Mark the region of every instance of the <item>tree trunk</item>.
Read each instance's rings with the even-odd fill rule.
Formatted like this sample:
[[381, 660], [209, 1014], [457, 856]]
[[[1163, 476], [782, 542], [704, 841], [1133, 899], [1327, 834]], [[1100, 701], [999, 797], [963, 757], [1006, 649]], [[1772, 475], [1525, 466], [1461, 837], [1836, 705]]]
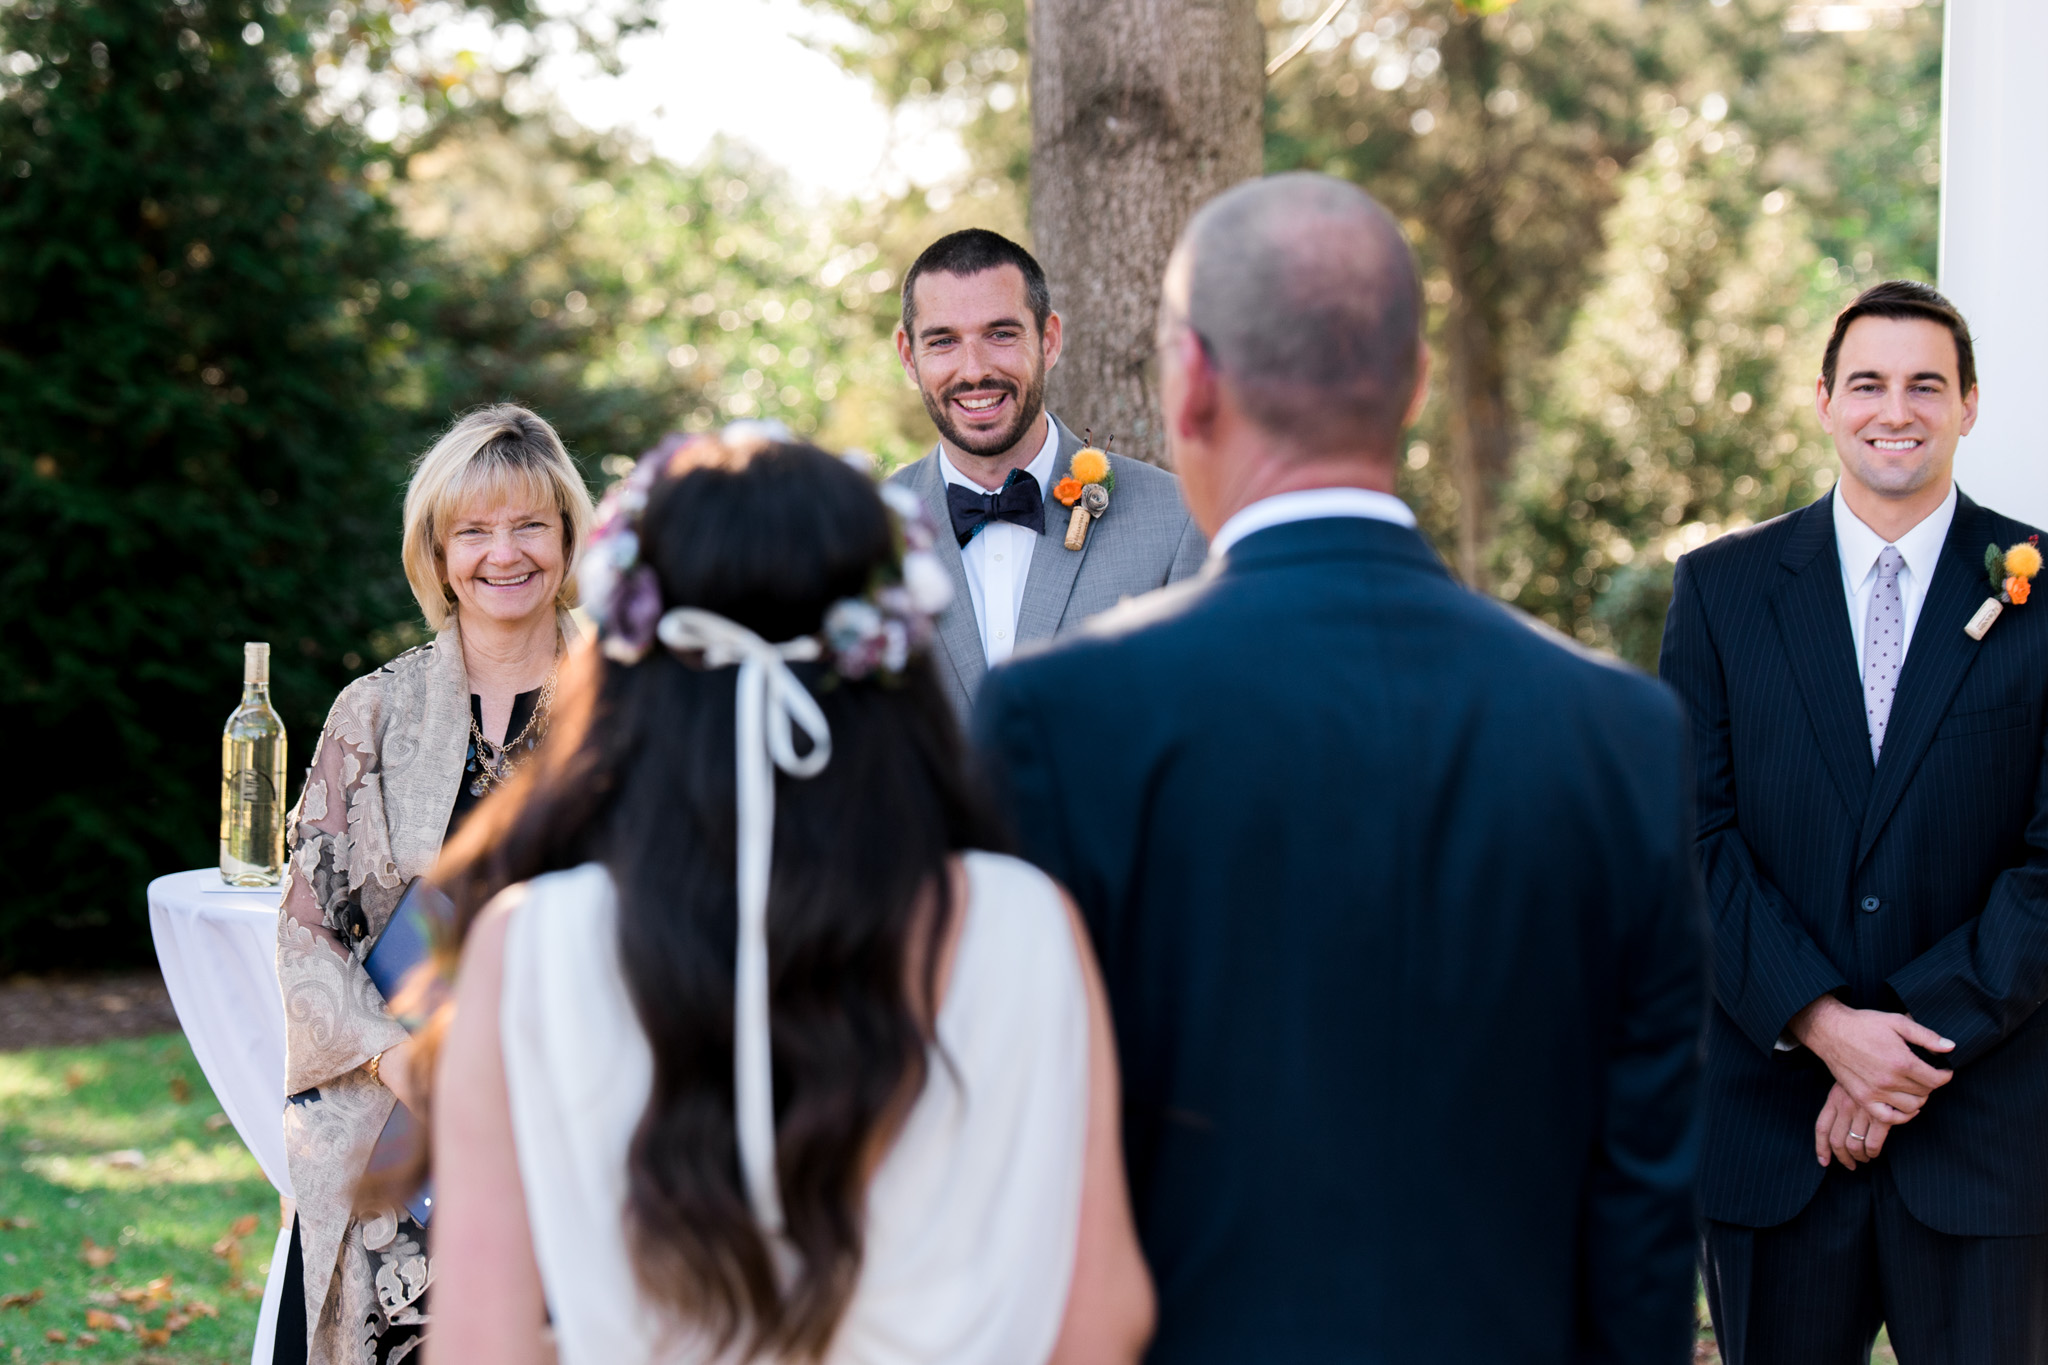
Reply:
[[1496, 534], [1499, 499], [1514, 460], [1514, 418], [1509, 403], [1503, 347], [1506, 284], [1497, 213], [1504, 170], [1492, 152], [1492, 129], [1486, 102], [1500, 82], [1500, 56], [1476, 15], [1455, 14], [1440, 45], [1456, 118], [1453, 126], [1472, 138], [1476, 154], [1461, 170], [1455, 188], [1436, 197], [1424, 214], [1442, 247], [1452, 294], [1439, 338], [1450, 464], [1457, 494], [1457, 569], [1467, 585], [1483, 592], [1489, 585], [1486, 559]]
[[1500, 323], [1484, 294], [1466, 292], [1471, 282], [1458, 280], [1443, 330], [1443, 384], [1452, 471], [1458, 494], [1458, 570], [1466, 585], [1484, 591], [1488, 585], [1486, 554], [1496, 533], [1498, 501], [1513, 459], [1513, 420], [1508, 403], [1505, 364], [1499, 345]]
[[1092, 428], [1098, 440], [1115, 435], [1119, 453], [1166, 463], [1153, 376], [1153, 341], [1161, 279], [1173, 244], [1192, 212], [1216, 192], [1261, 173], [1265, 43], [1254, 0], [1034, 0], [1031, 19], [1032, 221], [1034, 241], [1066, 328], [1065, 353], [1050, 381], [1049, 405], [1075, 429]]

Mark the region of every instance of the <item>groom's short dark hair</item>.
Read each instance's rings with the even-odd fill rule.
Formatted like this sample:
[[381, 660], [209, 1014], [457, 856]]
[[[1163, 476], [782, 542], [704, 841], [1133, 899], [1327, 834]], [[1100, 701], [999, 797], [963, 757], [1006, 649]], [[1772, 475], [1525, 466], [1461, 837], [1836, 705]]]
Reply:
[[1004, 266], [1014, 266], [1023, 276], [1027, 304], [1042, 337], [1052, 310], [1049, 289], [1043, 269], [1027, 249], [988, 229], [970, 228], [947, 234], [928, 246], [915, 260], [903, 280], [901, 321], [905, 332], [914, 338], [915, 306], [914, 286], [921, 276], [934, 272], [967, 277]]
[[1973, 342], [1966, 322], [1957, 307], [1935, 289], [1918, 281], [1891, 280], [1868, 288], [1837, 316], [1824, 356], [1822, 374], [1827, 393], [1834, 393], [1840, 349], [1850, 325], [1862, 317], [1877, 317], [1892, 320], [1927, 320], [1946, 327], [1951, 333], [1957, 350], [1959, 394], [1966, 396], [1977, 384]]

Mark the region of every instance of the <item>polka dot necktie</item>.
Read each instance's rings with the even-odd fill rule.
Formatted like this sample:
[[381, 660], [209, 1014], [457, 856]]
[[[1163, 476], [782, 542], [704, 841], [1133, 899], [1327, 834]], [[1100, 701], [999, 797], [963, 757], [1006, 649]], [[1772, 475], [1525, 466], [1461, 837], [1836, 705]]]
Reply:
[[1877, 579], [1865, 617], [1863, 679], [1869, 737], [1874, 765], [1881, 754], [1904, 654], [1903, 633], [1904, 622], [1898, 578], [1904, 562], [1898, 548], [1887, 545], [1877, 560]]

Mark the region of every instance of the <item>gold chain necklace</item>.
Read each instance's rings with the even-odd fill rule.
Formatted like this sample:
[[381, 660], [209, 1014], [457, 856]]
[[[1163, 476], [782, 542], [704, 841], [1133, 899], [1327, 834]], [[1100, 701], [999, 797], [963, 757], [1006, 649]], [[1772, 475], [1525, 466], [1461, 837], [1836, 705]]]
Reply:
[[521, 750], [530, 751], [544, 737], [558, 670], [552, 668], [542, 686], [532, 714], [517, 736], [510, 738], [501, 746], [491, 744], [481, 730], [475, 710], [471, 712], [470, 725], [474, 758], [469, 770], [474, 774], [468, 789], [471, 796], [480, 798], [510, 776], [518, 761], [514, 755]]

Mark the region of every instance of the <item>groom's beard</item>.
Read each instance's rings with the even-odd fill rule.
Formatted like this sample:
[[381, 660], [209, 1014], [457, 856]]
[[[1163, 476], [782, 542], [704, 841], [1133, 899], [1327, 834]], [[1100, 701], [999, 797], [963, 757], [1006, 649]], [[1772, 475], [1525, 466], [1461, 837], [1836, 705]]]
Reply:
[[[973, 455], [987, 457], [1000, 455], [1014, 447], [1041, 414], [1044, 397], [1044, 369], [1034, 369], [1029, 386], [1020, 396], [1014, 383], [1008, 380], [991, 383], [986, 381], [957, 385], [937, 397], [920, 385], [920, 395], [928, 414], [941, 435], [956, 448]], [[951, 399], [960, 393], [998, 391], [1010, 393], [1014, 417], [1007, 425], [993, 432], [976, 434], [963, 430], [953, 418]]]

